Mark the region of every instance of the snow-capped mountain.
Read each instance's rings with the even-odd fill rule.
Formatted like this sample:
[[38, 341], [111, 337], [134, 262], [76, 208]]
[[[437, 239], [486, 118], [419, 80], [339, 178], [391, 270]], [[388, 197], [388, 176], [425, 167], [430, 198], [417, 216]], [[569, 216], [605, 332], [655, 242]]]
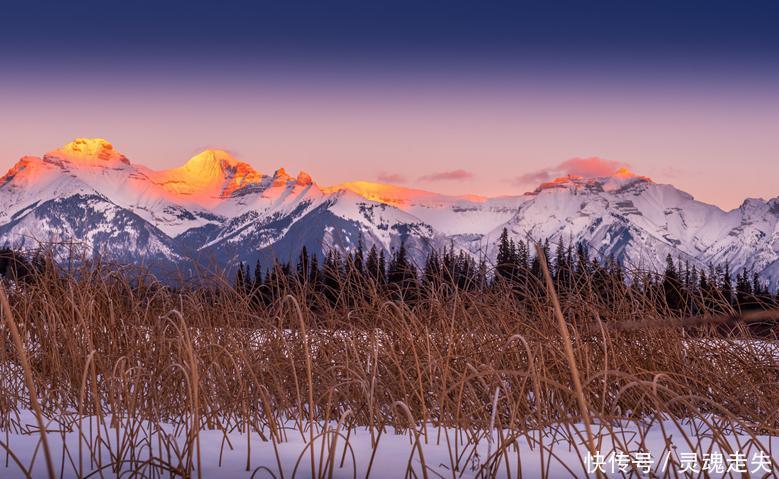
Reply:
[[493, 248], [497, 238], [505, 226], [513, 237], [535, 240], [549, 239], [553, 243], [563, 242], [567, 244], [582, 242], [601, 257], [611, 256], [628, 267], [643, 270], [663, 270], [667, 254], [700, 267], [729, 265], [734, 273], [745, 270], [757, 272], [776, 289], [779, 278], [779, 197], [769, 200], [748, 199], [739, 208], [726, 212], [717, 207], [699, 201], [670, 185], [654, 183], [651, 179], [621, 169], [611, 176], [599, 178], [565, 177], [541, 185], [526, 195], [511, 219], [472, 243], [470, 249]]
[[124, 262], [145, 260], [146, 264], [174, 266], [196, 259], [202, 264], [224, 265], [275, 257], [285, 261], [295, 258], [303, 245], [320, 254], [329, 249], [349, 250], [362, 241], [367, 248], [375, 245], [388, 251], [404, 240], [417, 258], [422, 258], [430, 248], [444, 244], [445, 238], [417, 217], [396, 207], [368, 199], [346, 188], [323, 191], [305, 171], [291, 177], [283, 168], [267, 175], [219, 150], [206, 150], [178, 168], [156, 171], [132, 163], [103, 139], [78, 139], [41, 157], [24, 157], [0, 179], [0, 245], [24, 249], [52, 248], [61, 259], [76, 252]]
[[746, 269], [759, 272], [775, 289], [779, 280], [779, 197], [769, 201], [750, 199], [731, 212], [694, 200], [689, 194], [622, 169], [604, 178], [565, 177], [549, 182], [524, 195], [509, 197], [451, 196], [378, 183], [356, 182], [321, 188], [306, 172], [291, 176], [282, 168], [266, 174], [220, 150], [206, 150], [179, 167], [159, 172], [132, 162], [104, 139], [78, 139], [40, 157], [23, 157], [0, 180], [0, 245], [30, 249], [46, 245], [64, 258], [75, 250], [121, 262], [144, 262], [148, 265], [176, 267], [194, 263], [224, 266], [257, 259], [267, 263], [274, 257], [286, 261], [295, 258], [302, 246], [321, 254], [330, 249], [349, 251], [362, 241], [367, 249], [374, 245], [389, 252], [404, 240], [414, 260], [421, 263], [429, 250], [449, 244], [493, 258], [495, 241], [504, 227], [516, 238], [585, 243], [599, 255], [610, 255], [629, 266], [644, 269], [661, 269], [667, 254], [702, 266], [729, 263], [734, 273]]

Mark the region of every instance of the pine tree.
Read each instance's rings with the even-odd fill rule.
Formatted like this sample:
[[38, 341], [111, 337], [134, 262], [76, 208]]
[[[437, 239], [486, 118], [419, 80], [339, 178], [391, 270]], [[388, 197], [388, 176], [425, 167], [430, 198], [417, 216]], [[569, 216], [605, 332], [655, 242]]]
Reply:
[[445, 246], [441, 265], [443, 280], [454, 288], [456, 281], [456, 259], [454, 253], [454, 246], [452, 241], [448, 250]]
[[682, 307], [682, 300], [681, 291], [682, 285], [677, 268], [674, 263], [670, 253], [666, 256], [666, 268], [664, 273], [662, 286], [666, 305], [673, 311], [679, 311]]
[[309, 266], [309, 262], [310, 262], [306, 246], [304, 245], [301, 249], [298, 260], [297, 267], [297, 275], [298, 281], [302, 284], [306, 282], [308, 278]]
[[555, 256], [555, 273], [554, 278], [558, 288], [558, 290], [563, 281], [564, 272], [565, 268], [565, 249], [564, 240], [560, 237], [560, 241], [557, 245]]
[[341, 282], [342, 276], [340, 264], [340, 255], [336, 252], [331, 250], [327, 253], [321, 273], [321, 288], [326, 298], [333, 304], [337, 301], [341, 287]]
[[375, 245], [372, 245], [367, 257], [365, 265], [365, 271], [368, 276], [378, 283], [381, 283], [381, 278], [383, 275], [381, 271], [379, 259], [379, 254]]
[[387, 280], [386, 271], [386, 259], [383, 247], [380, 251], [379, 258], [377, 265], [376, 276], [378, 283], [382, 285], [386, 284]]
[[487, 286], [487, 262], [483, 255], [479, 262], [478, 269], [476, 275], [476, 286], [479, 291], [484, 291]]
[[320, 272], [317, 254], [313, 253], [310, 260], [309, 274], [309, 278], [308, 280], [310, 285], [313, 289], [317, 290], [319, 286], [319, 276]]
[[504, 227], [498, 241], [498, 251], [496, 259], [496, 273], [497, 277], [507, 280], [512, 280], [514, 276], [514, 263], [516, 252], [511, 250], [515, 249], [509, 239], [507, 228]]
[[569, 289], [574, 286], [575, 276], [574, 272], [575, 268], [574, 262], [573, 247], [573, 238], [570, 238], [565, 254], [565, 279], [564, 286]]
[[358, 273], [362, 273], [364, 269], [364, 247], [362, 237], [362, 235], [359, 236], [357, 248], [355, 252], [353, 263], [354, 268]]
[[269, 303], [284, 296], [286, 281], [289, 275], [288, 271], [290, 267], [287, 265], [282, 265], [276, 258], [272, 267], [269, 271], [266, 280], [266, 289], [270, 297]]
[[388, 283], [402, 285], [408, 274], [409, 266], [406, 255], [405, 241], [402, 239], [400, 246], [391, 259], [387, 271], [387, 279]]
[[402, 239], [400, 246], [393, 256], [387, 269], [387, 282], [400, 297], [405, 300], [412, 303], [416, 299], [417, 277], [416, 268], [408, 261], [405, 243]]
[[722, 298], [728, 305], [733, 305], [733, 287], [732, 280], [729, 263], [726, 263], [724, 272], [723, 272], [721, 285], [720, 289]]
[[571, 288], [573, 284], [573, 257], [572, 250], [570, 245], [566, 246], [562, 236], [557, 246], [555, 257], [555, 278], [558, 290], [563, 291]]
[[540, 280], [543, 280], [540, 259], [537, 253], [532, 255], [531, 263], [530, 268], [530, 275]]
[[577, 260], [577, 270], [580, 272], [585, 273], [589, 266], [589, 252], [584, 243], [580, 241], [577, 245], [577, 250], [576, 254]]
[[516, 249], [516, 254], [515, 265], [520, 275], [526, 274], [527, 270], [529, 266], [529, 256], [530, 258], [528, 242], [520, 240], [517, 244]]
[[246, 274], [243, 262], [240, 262], [238, 270], [236, 276], [236, 289], [239, 293], [244, 294], [246, 293]]
[[691, 272], [689, 262], [689, 260], [686, 260], [684, 264], [684, 278], [683, 282], [684, 290], [688, 292], [691, 288]]
[[261, 263], [259, 259], [257, 259], [254, 272], [254, 278], [252, 287], [253, 291], [257, 291], [263, 284]]
[[736, 275], [736, 304], [740, 310], [750, 309], [751, 304], [752, 292], [751, 284], [750, 284], [746, 270]]
[[442, 278], [441, 264], [439, 259], [438, 252], [434, 249], [432, 249], [427, 257], [423, 274], [424, 281], [426, 286], [432, 289], [434, 289], [441, 284]]

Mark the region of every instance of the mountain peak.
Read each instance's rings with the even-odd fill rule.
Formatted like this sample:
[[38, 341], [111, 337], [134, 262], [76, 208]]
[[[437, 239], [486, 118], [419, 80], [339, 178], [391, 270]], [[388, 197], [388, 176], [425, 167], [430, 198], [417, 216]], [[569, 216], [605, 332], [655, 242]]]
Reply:
[[198, 173], [209, 177], [216, 173], [221, 173], [230, 168], [234, 168], [241, 163], [226, 151], [218, 149], [206, 149], [189, 160], [182, 167], [194, 173]]
[[615, 173], [611, 175], [612, 178], [623, 179], [638, 179], [643, 180], [649, 182], [653, 182], [649, 177], [637, 174], [625, 167], [620, 167]]
[[111, 143], [101, 138], [76, 138], [76, 139], [57, 149], [50, 152], [45, 155], [49, 159], [54, 158], [62, 160], [67, 162], [81, 165], [98, 166], [110, 166], [129, 165], [130, 163], [126, 156], [115, 149]]
[[42, 162], [40, 158], [32, 156], [24, 156], [17, 161], [0, 179], [0, 186], [4, 186], [14, 180], [19, 181], [22, 177], [26, 177], [27, 181], [34, 180], [38, 174], [38, 171]]
[[226, 151], [218, 149], [207, 149], [192, 158], [178, 170], [187, 181], [193, 184], [209, 184], [215, 181], [236, 180], [240, 184], [246, 182], [258, 182], [263, 175], [258, 172], [249, 164], [238, 160]]
[[769, 202], [761, 198], [750, 198], [745, 199], [739, 207], [739, 209], [745, 212], [752, 212], [761, 211], [767, 207], [769, 207]]
[[312, 177], [306, 172], [301, 170], [298, 174], [296, 178], [296, 183], [301, 186], [307, 186], [312, 184], [313, 182]]
[[247, 163], [238, 160], [225, 150], [215, 149], [207, 149], [193, 157], [180, 167], [151, 174], [168, 191], [178, 194], [195, 195], [205, 198], [222, 198], [234, 195], [238, 190], [251, 185], [260, 183], [263, 176]]
[[281, 167], [275, 171], [272, 180], [272, 186], [276, 187], [285, 185], [291, 178], [283, 167]]
[[614, 191], [638, 183], [653, 183], [651, 178], [637, 174], [625, 167], [621, 167], [612, 174], [607, 176], [593, 177], [587, 177], [571, 174], [554, 179], [540, 184], [532, 193], [535, 194], [545, 190], [560, 189], [569, 189], [597, 191], [603, 190], [608, 191]]

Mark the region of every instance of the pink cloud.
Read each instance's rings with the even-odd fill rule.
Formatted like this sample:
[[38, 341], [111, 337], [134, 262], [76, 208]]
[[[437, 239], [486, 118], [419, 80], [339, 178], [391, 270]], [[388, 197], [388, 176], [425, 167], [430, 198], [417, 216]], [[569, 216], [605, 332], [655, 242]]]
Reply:
[[627, 163], [604, 159], [597, 157], [588, 157], [586, 158], [573, 158], [563, 162], [553, 167], [540, 169], [520, 176], [515, 178], [513, 182], [520, 185], [532, 184], [536, 184], [549, 181], [556, 178], [570, 175], [579, 176], [587, 178], [609, 176], [613, 174], [621, 168], [629, 168]]
[[386, 172], [378, 172], [377, 179], [378, 181], [384, 183], [405, 183], [409, 180], [403, 175], [398, 173]]
[[473, 178], [473, 173], [460, 169], [456, 170], [446, 171], [428, 174], [423, 176], [418, 179], [421, 181], [461, 181]]

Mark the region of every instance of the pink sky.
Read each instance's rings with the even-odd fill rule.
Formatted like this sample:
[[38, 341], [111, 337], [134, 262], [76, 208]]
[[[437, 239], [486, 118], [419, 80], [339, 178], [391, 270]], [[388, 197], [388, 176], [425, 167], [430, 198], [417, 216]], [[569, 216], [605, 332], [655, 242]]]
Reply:
[[581, 86], [522, 83], [439, 82], [435, 81], [355, 84], [323, 81], [318, 85], [277, 82], [212, 82], [207, 78], [178, 85], [158, 80], [111, 82], [109, 78], [96, 78], [89, 82], [71, 81], [36, 83], [22, 78], [3, 82], [0, 89], [0, 168], [7, 169], [22, 155], [40, 155], [77, 137], [104, 137], [132, 160], [157, 169], [180, 165], [204, 147], [226, 148], [264, 173], [283, 166], [292, 174], [304, 169], [320, 184], [327, 185], [356, 180], [389, 180], [413, 187], [448, 193], [493, 195], [518, 194], [535, 188], [534, 181], [566, 170], [568, 159], [597, 157], [683, 189], [699, 199], [728, 209], [738, 206], [745, 197], [779, 197], [779, 94], [764, 86], [736, 85], [725, 88], [592, 85], [583, 79]]

